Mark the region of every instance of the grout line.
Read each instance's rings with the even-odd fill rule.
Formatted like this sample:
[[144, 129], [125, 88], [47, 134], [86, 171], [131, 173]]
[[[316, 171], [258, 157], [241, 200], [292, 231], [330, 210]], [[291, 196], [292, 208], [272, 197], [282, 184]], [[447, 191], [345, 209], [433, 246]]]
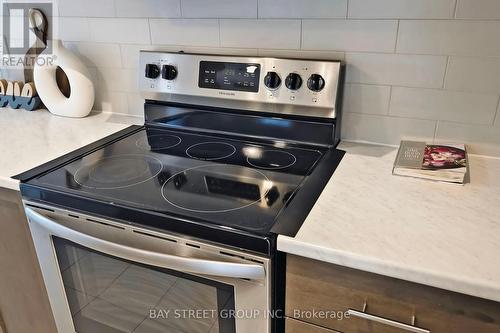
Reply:
[[147, 44], [152, 45], [153, 43], [152, 34], [151, 23], [151, 19], [148, 18], [148, 22], [149, 36], [149, 43]]
[[399, 36], [400, 24], [401, 20], [398, 20], [397, 23], [396, 37], [394, 49], [394, 53], [397, 53], [397, 48], [399, 40]]
[[300, 23], [300, 34], [299, 39], [300, 37], [299, 45], [299, 49], [302, 49], [303, 41], [302, 42], [303, 36], [303, 21], [301, 18]]
[[500, 125], [500, 114], [499, 116], [500, 110], [500, 96], [499, 99], [497, 103], [497, 108], [494, 116], [492, 125], [495, 126], [496, 122], [498, 121]]
[[445, 65], [445, 69], [443, 77], [442, 85], [441, 88], [444, 89], [445, 89], [446, 78], [448, 74], [449, 63], [450, 61], [451, 56], [447, 56], [447, 60]]
[[441, 121], [437, 120], [435, 124], [434, 132], [433, 137], [433, 143], [437, 142], [436, 141], [437, 133], [439, 126], [439, 122]]
[[392, 100], [393, 88], [393, 86], [390, 86], [389, 100], [388, 103], [386, 115], [390, 115], [391, 104]]
[[221, 38], [221, 19], [218, 19], [218, 47], [222, 47]]

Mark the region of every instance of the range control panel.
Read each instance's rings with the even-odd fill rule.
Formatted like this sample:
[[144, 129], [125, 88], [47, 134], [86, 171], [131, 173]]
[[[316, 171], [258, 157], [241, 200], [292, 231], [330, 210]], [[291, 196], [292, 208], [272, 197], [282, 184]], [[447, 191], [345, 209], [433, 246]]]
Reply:
[[239, 63], [204, 61], [200, 61], [199, 79], [198, 86], [202, 88], [230, 90], [252, 92], [258, 92], [259, 88], [260, 70], [260, 64]]
[[335, 118], [337, 96], [341, 82], [342, 66], [341, 62], [259, 57], [222, 56], [163, 52], [141, 51], [139, 76], [140, 88], [145, 98], [186, 103], [209, 105], [281, 113], [288, 113]]

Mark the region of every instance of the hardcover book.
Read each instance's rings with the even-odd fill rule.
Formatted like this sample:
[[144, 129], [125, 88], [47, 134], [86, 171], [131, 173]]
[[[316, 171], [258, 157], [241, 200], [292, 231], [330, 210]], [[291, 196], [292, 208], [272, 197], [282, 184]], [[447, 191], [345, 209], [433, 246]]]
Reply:
[[424, 142], [410, 141], [402, 141], [394, 164], [393, 171], [394, 175], [413, 177], [445, 182], [463, 184], [467, 171], [467, 157], [465, 145], [450, 145], [429, 145]]

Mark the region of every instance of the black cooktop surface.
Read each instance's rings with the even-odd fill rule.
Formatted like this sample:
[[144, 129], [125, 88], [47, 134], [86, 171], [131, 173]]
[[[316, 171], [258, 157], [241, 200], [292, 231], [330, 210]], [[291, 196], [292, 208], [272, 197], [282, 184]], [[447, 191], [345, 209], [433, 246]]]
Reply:
[[113, 204], [123, 205], [183, 218], [190, 217], [207, 222], [259, 234], [268, 233], [275, 219], [302, 182], [322, 156], [321, 151], [288, 147], [283, 144], [266, 145], [212, 136], [153, 128], [145, 128], [135, 133], [63, 166], [35, 178], [30, 182], [49, 188]]

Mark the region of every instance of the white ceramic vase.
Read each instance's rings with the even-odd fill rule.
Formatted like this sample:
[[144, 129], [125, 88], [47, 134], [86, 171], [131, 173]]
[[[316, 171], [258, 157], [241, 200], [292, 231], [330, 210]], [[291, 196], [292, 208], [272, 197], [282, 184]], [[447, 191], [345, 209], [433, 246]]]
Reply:
[[[81, 60], [72, 52], [63, 46], [61, 40], [53, 40], [53, 50], [52, 55], [42, 54], [46, 61], [38, 61], [34, 68], [34, 82], [39, 96], [46, 107], [51, 113], [61, 116], [70, 117], [84, 117], [88, 115], [92, 109], [94, 103], [95, 95], [94, 87], [89, 70]], [[68, 98], [59, 89], [56, 79], [56, 71], [59, 66], [62, 69], [68, 78], [71, 92]], [[52, 56], [53, 61], [48, 60]]]

